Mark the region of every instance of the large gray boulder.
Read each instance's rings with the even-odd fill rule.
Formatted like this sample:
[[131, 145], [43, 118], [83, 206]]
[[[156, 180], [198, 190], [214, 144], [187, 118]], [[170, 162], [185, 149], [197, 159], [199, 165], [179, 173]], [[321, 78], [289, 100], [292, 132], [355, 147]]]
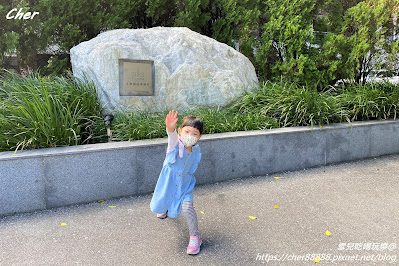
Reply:
[[[157, 27], [149, 29], [119, 29], [107, 31], [88, 41], [81, 43], [70, 50], [72, 66], [74, 76], [81, 78], [85, 76], [95, 84], [99, 95], [106, 109], [132, 111], [138, 110], [149, 111], [162, 111], [167, 109], [186, 110], [199, 106], [212, 107], [223, 106], [233, 99], [243, 94], [245, 90], [249, 91], [258, 86], [258, 82], [254, 67], [248, 58], [229, 46], [195, 32], [187, 28], [177, 27], [173, 28]], [[155, 69], [154, 96], [120, 96], [119, 85], [119, 72], [118, 59], [147, 60], [153, 60]]]

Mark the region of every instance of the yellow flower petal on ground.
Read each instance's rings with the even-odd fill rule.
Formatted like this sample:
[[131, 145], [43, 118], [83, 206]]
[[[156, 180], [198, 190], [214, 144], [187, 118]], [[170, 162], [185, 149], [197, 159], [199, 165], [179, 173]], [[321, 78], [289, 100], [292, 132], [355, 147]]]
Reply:
[[66, 223], [61, 223], [61, 226], [66, 226], [68, 224]]
[[274, 208], [277, 209], [280, 207], [278, 205], [274, 205]]
[[107, 206], [110, 208], [115, 208], [117, 206]]
[[320, 257], [316, 257], [314, 260], [314, 262], [317, 262], [315, 263], [320, 262]]
[[253, 216], [249, 216], [249, 218], [255, 220], [253, 219], [257, 219], [257, 217]]
[[327, 229], [325, 233], [327, 236], [331, 236], [331, 232], [328, 230]]
[[206, 214], [202, 211], [200, 211], [201, 214]]

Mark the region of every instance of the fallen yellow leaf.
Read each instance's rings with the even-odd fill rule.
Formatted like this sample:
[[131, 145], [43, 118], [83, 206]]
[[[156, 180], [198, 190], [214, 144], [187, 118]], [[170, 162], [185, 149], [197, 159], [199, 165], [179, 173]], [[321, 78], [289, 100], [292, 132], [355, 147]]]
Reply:
[[103, 200], [98, 200], [98, 201], [100, 204], [104, 204], [106, 202]]
[[110, 208], [115, 208], [117, 206], [107, 206]]
[[274, 208], [277, 209], [280, 207], [277, 205], [275, 205]]
[[314, 262], [317, 262], [315, 263], [320, 262], [320, 257], [316, 257], [314, 260]]
[[331, 236], [331, 232], [328, 230], [327, 229], [325, 233], [327, 236]]
[[200, 211], [201, 214], [206, 214], [202, 211]]
[[66, 223], [61, 223], [61, 226], [66, 226], [68, 224]]
[[276, 179], [280, 179], [280, 177], [273, 177]]
[[249, 216], [249, 218], [255, 220], [253, 219], [257, 219], [257, 217], [253, 216]]

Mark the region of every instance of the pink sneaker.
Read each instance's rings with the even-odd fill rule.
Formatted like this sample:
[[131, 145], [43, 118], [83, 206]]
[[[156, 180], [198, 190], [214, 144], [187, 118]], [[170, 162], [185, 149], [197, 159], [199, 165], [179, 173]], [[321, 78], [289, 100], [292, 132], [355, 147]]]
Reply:
[[190, 235], [190, 239], [189, 244], [187, 248], [187, 254], [194, 255], [199, 253], [200, 251], [200, 247], [202, 243], [202, 240], [200, 236], [194, 235]]
[[164, 214], [157, 214], [157, 218], [164, 219], [167, 217], [167, 213], [162, 213]]

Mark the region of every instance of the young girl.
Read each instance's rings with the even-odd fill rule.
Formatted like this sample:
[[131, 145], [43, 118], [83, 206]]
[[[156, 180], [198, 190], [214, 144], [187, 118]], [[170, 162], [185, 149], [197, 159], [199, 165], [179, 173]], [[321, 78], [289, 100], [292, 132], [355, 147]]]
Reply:
[[178, 129], [178, 135], [176, 132], [175, 126], [178, 120], [177, 115], [177, 111], [172, 110], [166, 117], [165, 123], [168, 136], [168, 144], [167, 153], [163, 165], [150, 205], [152, 212], [157, 213], [157, 217], [162, 219], [168, 216], [174, 218], [178, 217], [182, 211], [187, 220], [190, 236], [189, 244], [187, 248], [187, 254], [198, 254], [202, 243], [202, 239], [198, 230], [197, 216], [193, 206], [193, 190], [196, 180], [193, 175], [196, 170], [201, 157], [200, 149], [196, 142], [201, 138], [203, 129], [203, 123], [200, 119], [193, 116], [188, 116], [184, 118], [182, 123]]

